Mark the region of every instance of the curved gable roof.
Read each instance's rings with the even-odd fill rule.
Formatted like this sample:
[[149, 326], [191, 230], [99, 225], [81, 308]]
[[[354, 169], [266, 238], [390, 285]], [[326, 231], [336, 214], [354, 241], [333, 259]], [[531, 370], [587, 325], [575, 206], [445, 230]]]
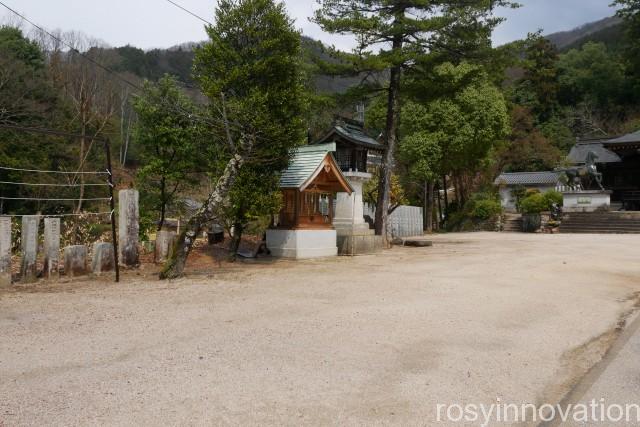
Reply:
[[338, 124], [333, 127], [329, 133], [314, 144], [323, 144], [329, 142], [335, 142], [335, 137], [337, 136], [346, 140], [356, 145], [375, 150], [385, 150], [385, 145], [384, 145], [368, 135], [362, 130], [348, 124]]
[[335, 142], [330, 144], [309, 145], [296, 148], [290, 166], [281, 174], [280, 185], [281, 188], [294, 188], [300, 191], [304, 191], [322, 171], [325, 166], [329, 165], [345, 192], [351, 193], [353, 190], [348, 182], [344, 177], [331, 152], [336, 150]]

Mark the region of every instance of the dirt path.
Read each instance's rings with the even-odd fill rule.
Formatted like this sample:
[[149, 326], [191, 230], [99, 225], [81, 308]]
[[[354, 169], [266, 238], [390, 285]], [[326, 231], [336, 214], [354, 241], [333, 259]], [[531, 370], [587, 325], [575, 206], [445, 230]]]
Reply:
[[124, 284], [85, 282], [0, 293], [0, 425], [142, 425], [189, 424], [354, 425], [358, 424], [433, 425], [438, 403], [553, 402], [561, 397], [605, 351], [620, 319], [634, 306], [640, 287], [639, 236], [583, 236], [480, 233], [437, 236], [434, 248], [397, 248], [379, 256], [241, 266], [212, 277], [200, 276], [169, 283], [128, 276]]

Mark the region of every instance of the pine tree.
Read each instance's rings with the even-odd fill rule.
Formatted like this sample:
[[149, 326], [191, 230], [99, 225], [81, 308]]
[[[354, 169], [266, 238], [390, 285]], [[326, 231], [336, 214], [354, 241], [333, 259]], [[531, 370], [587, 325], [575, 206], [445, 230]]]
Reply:
[[388, 74], [386, 123], [385, 130], [386, 153], [383, 160], [375, 222], [376, 234], [387, 236], [388, 208], [390, 201], [390, 186], [394, 163], [401, 106], [400, 97], [402, 74], [427, 56], [444, 53], [463, 56], [467, 52], [480, 50], [490, 44], [490, 36], [493, 29], [502, 19], [493, 16], [494, 9], [499, 6], [514, 6], [510, 0], [317, 0], [321, 5], [315, 16], [315, 20], [326, 32], [355, 35], [359, 43], [356, 52], [359, 59], [352, 64], [359, 73], [369, 70], [383, 71]]

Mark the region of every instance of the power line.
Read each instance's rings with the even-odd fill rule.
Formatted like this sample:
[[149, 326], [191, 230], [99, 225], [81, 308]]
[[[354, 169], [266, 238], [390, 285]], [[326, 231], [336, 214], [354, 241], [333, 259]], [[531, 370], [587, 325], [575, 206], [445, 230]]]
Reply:
[[[82, 58], [86, 60], [130, 86], [138, 91], [142, 92], [143, 88], [120, 75], [119, 73], [95, 60], [45, 29], [41, 26], [30, 20], [25, 16], [7, 5], [4, 1], [0, 0], [0, 5], [2, 6], [34, 27], [60, 43], [67, 47], [73, 52], [78, 54]], [[194, 122], [198, 122], [210, 125], [219, 125], [232, 127], [242, 132], [245, 129], [240, 125], [231, 121], [227, 121], [222, 119], [216, 119], [212, 117], [203, 117], [186, 110], [178, 104], [171, 103], [165, 98], [161, 98], [160, 101], [175, 112], [184, 116], [188, 119]], [[214, 25], [212, 23], [185, 8], [171, 0], [167, 0], [168, 2], [210, 25]], [[258, 140], [261, 137], [257, 136]]]
[[0, 184], [7, 185], [15, 185], [30, 186], [53, 187], [81, 187], [83, 186], [88, 187], [109, 186], [109, 183], [96, 183], [74, 184], [67, 184], [45, 183], [34, 183], [18, 182], [14, 182], [0, 181]]
[[70, 44], [48, 31], [41, 26], [28, 19], [27, 17], [8, 6], [4, 2], [0, 1], [0, 5], [1, 5], [22, 19], [60, 43], [68, 47], [71, 51], [80, 55], [85, 59], [105, 71], [114, 75], [122, 81], [135, 88], [142, 91], [142, 88], [130, 81], [119, 75], [114, 71], [96, 61], [84, 53], [81, 52]]
[[109, 175], [109, 171], [88, 171], [78, 172], [56, 171], [43, 170], [31, 169], [24, 169], [18, 168], [4, 167], [0, 166], [0, 170], [20, 171], [25, 172], [41, 173], [62, 174], [72, 175], [83, 174], [96, 175], [100, 175], [104, 174]]
[[[115, 77], [126, 84], [139, 91], [143, 91], [142, 87], [125, 78], [115, 71], [90, 57], [62, 39], [53, 34], [15, 10], [2, 1], [0, 1], [0, 5], [2, 6], [34, 27], [65, 46], [78, 55], [89, 62]], [[190, 120], [197, 121], [208, 124], [213, 124], [216, 120], [218, 124], [224, 124], [224, 120], [202, 117], [185, 110], [178, 105], [169, 103], [164, 97], [160, 100], [175, 111], [185, 116]], [[201, 19], [203, 19], [192, 13], [186, 9], [171, 1], [174, 5]], [[235, 124], [229, 123], [230, 126]], [[210, 23], [205, 20], [205, 22]]]
[[[39, 216], [46, 217], [55, 217], [53, 218], [61, 217], [65, 217], [88, 216], [92, 216], [111, 215], [115, 211], [111, 211], [107, 212], [87, 212], [68, 214], [44, 214]], [[25, 216], [34, 216], [32, 215], [18, 215], [0, 214], [0, 216], [7, 217], [17, 218]]]
[[182, 10], [207, 24], [213, 26], [213, 24], [209, 21], [205, 19], [193, 12], [189, 10], [177, 3], [171, 0], [165, 0], [170, 3], [176, 7]]
[[20, 198], [4, 197], [0, 196], [0, 200], [10, 200], [33, 201], [109, 201], [111, 200], [110, 196], [109, 198], [27, 198]]
[[43, 173], [53, 173], [69, 175], [76, 175], [80, 174], [87, 175], [109, 175], [109, 171], [99, 172], [100, 171], [94, 172], [76, 172], [54, 171], [45, 171], [37, 169], [29, 169], [11, 168], [3, 166], [0, 166], [0, 169], [10, 171], [26, 172]]

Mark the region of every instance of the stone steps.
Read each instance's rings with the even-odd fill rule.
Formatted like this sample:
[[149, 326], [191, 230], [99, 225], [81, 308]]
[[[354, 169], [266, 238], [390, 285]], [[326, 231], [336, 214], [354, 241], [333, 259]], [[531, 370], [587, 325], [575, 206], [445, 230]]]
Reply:
[[523, 223], [521, 215], [506, 215], [502, 225], [502, 232], [523, 232]]
[[615, 234], [640, 234], [640, 212], [595, 212], [591, 213], [565, 213], [560, 229], [561, 233], [582, 233]]

